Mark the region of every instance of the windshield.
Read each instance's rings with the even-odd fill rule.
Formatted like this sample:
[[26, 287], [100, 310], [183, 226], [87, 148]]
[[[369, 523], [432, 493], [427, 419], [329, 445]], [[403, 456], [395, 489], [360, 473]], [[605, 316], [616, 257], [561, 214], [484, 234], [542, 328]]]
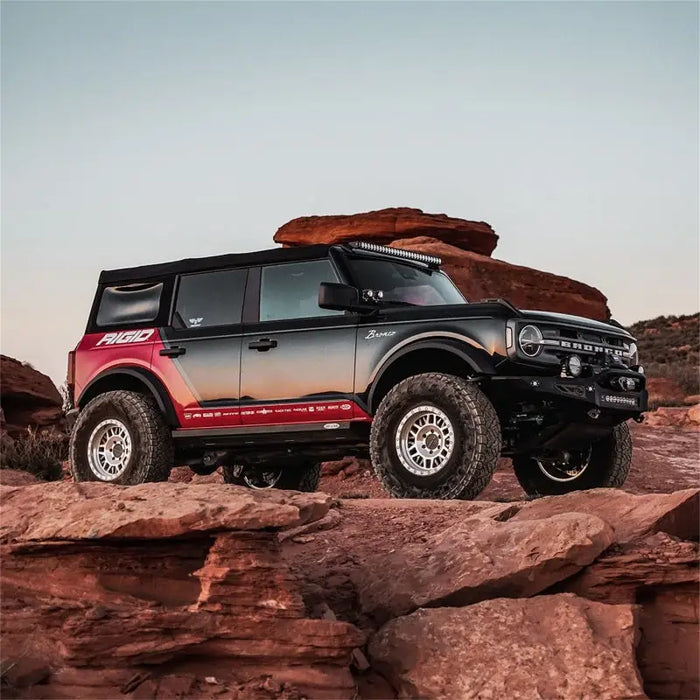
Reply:
[[449, 278], [441, 272], [420, 268], [414, 265], [399, 262], [371, 259], [350, 258], [348, 262], [355, 284], [361, 289], [382, 290], [384, 302], [422, 306], [460, 304], [467, 302]]

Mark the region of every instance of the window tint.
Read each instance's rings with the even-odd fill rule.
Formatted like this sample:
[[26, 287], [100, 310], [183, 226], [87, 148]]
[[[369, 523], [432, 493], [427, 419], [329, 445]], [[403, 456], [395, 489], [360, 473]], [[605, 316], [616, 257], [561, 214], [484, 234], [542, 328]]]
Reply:
[[102, 294], [96, 322], [98, 326], [125, 325], [132, 325], [154, 321], [158, 315], [163, 287], [163, 282], [159, 283], [135, 284], [120, 286], [106, 287]]
[[318, 306], [319, 285], [323, 282], [337, 282], [338, 278], [329, 260], [322, 260], [263, 267], [261, 284], [260, 321], [307, 318], [341, 314], [344, 312], [323, 309]]
[[186, 275], [181, 277], [178, 291], [176, 308], [173, 318], [173, 327], [178, 328], [199, 328], [237, 324], [241, 323], [242, 308], [247, 272], [244, 268]]
[[401, 304], [422, 306], [460, 304], [465, 303], [465, 299], [449, 278], [441, 272], [422, 269], [417, 266], [393, 261], [357, 258], [349, 260], [352, 276], [357, 286], [362, 289], [379, 290], [383, 292], [383, 302]]

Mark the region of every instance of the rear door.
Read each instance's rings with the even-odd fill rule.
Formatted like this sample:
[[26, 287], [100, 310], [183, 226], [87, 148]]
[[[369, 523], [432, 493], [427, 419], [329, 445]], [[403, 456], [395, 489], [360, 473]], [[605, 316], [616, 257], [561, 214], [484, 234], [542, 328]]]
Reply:
[[237, 268], [180, 275], [177, 281], [170, 325], [163, 333], [164, 348], [154, 354], [153, 359], [175, 399], [180, 415], [182, 428], [225, 427], [239, 425], [240, 360], [242, 336], [242, 309], [248, 270]]
[[251, 270], [250, 293], [253, 307], [245, 311], [251, 314], [251, 321], [245, 325], [241, 354], [241, 420], [244, 425], [319, 423], [339, 428], [339, 421], [349, 421], [354, 414], [353, 393], [356, 320], [353, 315], [322, 309], [318, 306], [318, 294], [320, 282], [337, 282], [338, 276], [330, 260], [326, 259], [269, 265]]

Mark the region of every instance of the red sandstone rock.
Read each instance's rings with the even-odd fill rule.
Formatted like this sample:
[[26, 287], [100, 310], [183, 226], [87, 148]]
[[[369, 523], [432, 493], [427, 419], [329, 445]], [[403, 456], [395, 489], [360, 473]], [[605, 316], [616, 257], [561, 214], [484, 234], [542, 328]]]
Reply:
[[645, 424], [649, 427], [671, 427], [692, 430], [700, 430], [700, 404], [688, 407], [661, 407], [645, 415]]
[[489, 298], [503, 298], [522, 309], [551, 311], [576, 315], [599, 320], [607, 320], [610, 316], [606, 297], [598, 290], [586, 284], [561, 276], [509, 263], [472, 252], [465, 251], [441, 241], [425, 237], [396, 240], [391, 244], [396, 247], [439, 256], [443, 261], [443, 267], [469, 301], [477, 301]]
[[382, 670], [402, 697], [478, 699], [483, 698], [611, 699], [645, 697], [635, 663], [635, 629], [634, 608], [630, 605], [607, 605], [586, 600], [569, 594], [521, 599], [494, 599], [463, 608], [424, 609], [389, 622], [370, 640], [369, 651], [373, 664]]
[[466, 520], [451, 527], [419, 544], [408, 545], [390, 554], [383, 553], [374, 560], [368, 561], [362, 576], [356, 582], [363, 610], [378, 619], [384, 620], [411, 612], [420, 607], [466, 605], [489, 598], [501, 596], [520, 597], [532, 596], [576, 573], [589, 564], [612, 543], [612, 529], [598, 517], [579, 513], [571, 513], [538, 520], [500, 522], [484, 516]]
[[700, 636], [698, 632], [698, 587], [700, 583], [699, 548], [698, 543], [679, 540], [660, 532], [620, 545], [613, 546], [578, 575], [565, 582], [565, 589], [592, 600], [608, 603], [638, 604], [640, 635], [638, 662], [648, 696], [656, 698], [683, 698], [700, 697]]
[[517, 511], [512, 517], [513, 521], [545, 518], [557, 514], [577, 512], [592, 514], [607, 522], [614, 530], [614, 542], [623, 543], [650, 533], [663, 532], [685, 539], [698, 540], [700, 524], [700, 489], [694, 488], [667, 494], [655, 494], [633, 495], [620, 490], [602, 488], [576, 492], [560, 496], [543, 498], [522, 504], [513, 504]]
[[470, 221], [441, 214], [429, 214], [414, 208], [389, 208], [381, 210], [351, 215], [315, 216], [297, 218], [280, 227], [274, 237], [275, 242], [290, 246], [307, 245], [321, 243], [330, 244], [362, 239], [380, 244], [387, 244], [399, 238], [425, 236], [444, 241], [461, 249], [473, 251], [489, 256], [496, 246], [498, 238], [491, 226], [484, 222]]
[[61, 482], [48, 488], [46, 484], [22, 487], [0, 486], [0, 500], [3, 516], [0, 526], [0, 542], [23, 542], [61, 540], [138, 539], [161, 539], [222, 530], [252, 530], [274, 527], [296, 526], [322, 517], [328, 512], [332, 498], [322, 493], [303, 493], [275, 490], [264, 492], [231, 485], [208, 484], [152, 483], [135, 486], [118, 486], [97, 482], [75, 483]]
[[13, 436], [19, 435], [28, 427], [41, 429], [54, 427], [61, 429], [63, 425], [62, 406], [61, 396], [50, 378], [34, 369], [29, 365], [4, 355], [0, 355], [0, 375], [2, 379], [0, 386], [0, 403], [6, 430]]
[[297, 579], [282, 558], [275, 528], [312, 521], [328, 512], [328, 496], [277, 491], [258, 492], [224, 485], [151, 484], [137, 487], [64, 483], [2, 488], [3, 540], [1, 555], [3, 667], [25, 657], [33, 660], [34, 668], [51, 671], [33, 697], [181, 697], [232, 697], [249, 698], [352, 697], [355, 690], [349, 667], [351, 653], [365, 637], [349, 623], [307, 618]]
[[15, 486], [23, 486], [40, 483], [39, 479], [34, 475], [24, 471], [12, 469], [4, 469], [0, 469], [0, 485]]

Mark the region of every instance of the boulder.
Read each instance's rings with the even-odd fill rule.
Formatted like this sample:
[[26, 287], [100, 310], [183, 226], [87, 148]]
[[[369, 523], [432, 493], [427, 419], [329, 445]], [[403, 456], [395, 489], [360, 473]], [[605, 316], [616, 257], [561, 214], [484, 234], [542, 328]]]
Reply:
[[683, 698], [700, 697], [700, 636], [698, 626], [698, 587], [700, 583], [700, 571], [698, 564], [700, 549], [698, 543], [680, 540], [661, 531], [626, 543], [612, 546], [578, 575], [563, 583], [565, 590], [598, 602], [637, 604], [640, 635], [638, 650], [638, 663], [648, 695], [655, 698]]
[[326, 495], [276, 491], [255, 491], [227, 485], [155, 483], [132, 487], [64, 483], [2, 488], [2, 604], [3, 666], [11, 666], [25, 658], [32, 662], [14, 681], [17, 687], [41, 681], [36, 697], [181, 697], [351, 697], [356, 689], [348, 667], [353, 650], [364, 643], [364, 635], [350, 623], [308, 617], [297, 579], [281, 555], [277, 532], [282, 527], [311, 523], [327, 514], [330, 500]]
[[0, 386], [0, 410], [5, 430], [14, 437], [21, 435], [27, 428], [38, 429], [56, 428], [63, 429], [62, 399], [56, 387], [48, 376], [37, 371], [30, 365], [4, 355], [0, 355], [0, 375], [2, 379]]
[[526, 267], [516, 265], [473, 252], [462, 250], [448, 243], [427, 237], [419, 237], [396, 240], [391, 244], [395, 247], [435, 255], [443, 260], [442, 266], [469, 301], [478, 301], [490, 298], [503, 298], [521, 309], [550, 311], [581, 316], [597, 320], [608, 320], [610, 316], [607, 299], [600, 291], [586, 284], [561, 276]]
[[502, 596], [525, 597], [534, 595], [582, 570], [613, 542], [613, 529], [597, 516], [578, 513], [566, 513], [535, 520], [500, 522], [487, 517], [467, 519], [427, 539], [424, 543], [407, 545], [390, 554], [383, 553], [367, 563], [362, 575], [356, 583], [363, 610], [380, 621], [408, 613], [420, 607], [468, 605], [489, 598]]
[[3, 514], [0, 530], [0, 542], [29, 542], [59, 540], [142, 539], [162, 539], [223, 530], [254, 530], [295, 526], [323, 517], [329, 510], [331, 497], [322, 493], [304, 493], [276, 490], [264, 491], [231, 485], [171, 483], [151, 483], [134, 486], [120, 486], [96, 482], [77, 483], [63, 482], [49, 488], [44, 484], [22, 487], [0, 486], [0, 504]]
[[608, 699], [645, 697], [635, 663], [635, 624], [634, 605], [610, 605], [594, 602], [567, 593], [526, 599], [493, 599], [463, 608], [422, 609], [388, 623], [370, 640], [369, 653], [373, 665], [382, 670], [402, 698], [548, 698], [587, 698]]
[[380, 244], [388, 244], [397, 239], [420, 236], [426, 236], [449, 243], [458, 248], [472, 251], [489, 256], [497, 245], [498, 237], [491, 226], [484, 222], [470, 221], [441, 214], [430, 214], [415, 208], [400, 207], [350, 215], [312, 216], [297, 218], [281, 226], [274, 236], [275, 242], [288, 246], [341, 243], [360, 239]]
[[685, 539], [697, 540], [699, 536], [700, 520], [700, 489], [694, 488], [667, 494], [650, 494], [634, 495], [621, 490], [603, 488], [574, 492], [564, 495], [547, 497], [520, 504], [513, 504], [514, 513], [512, 517], [514, 521], [545, 518], [554, 515], [575, 512], [587, 513], [597, 516], [608, 523], [614, 529], [614, 541], [618, 543], [627, 542], [644, 535], [661, 531]]

